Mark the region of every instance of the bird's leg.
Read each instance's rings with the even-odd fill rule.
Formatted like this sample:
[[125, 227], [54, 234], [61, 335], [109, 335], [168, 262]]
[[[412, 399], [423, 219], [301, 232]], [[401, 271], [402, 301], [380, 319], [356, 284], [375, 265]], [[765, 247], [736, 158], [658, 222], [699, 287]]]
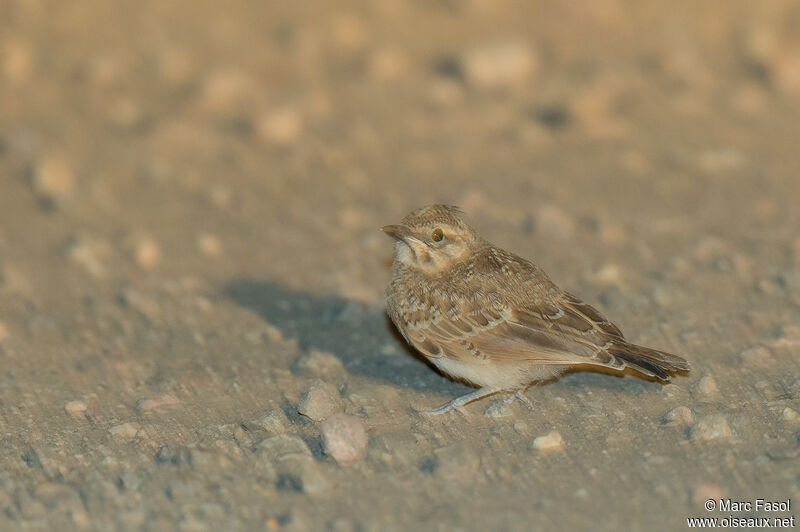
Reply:
[[534, 405], [527, 397], [524, 393], [527, 388], [522, 388], [524, 389], [519, 389], [512, 395], [505, 399], [506, 404], [510, 404], [512, 402], [516, 399], [527, 406], [532, 410], [534, 409]]
[[423, 412], [424, 414], [431, 415], [439, 415], [444, 414], [472, 402], [502, 391], [502, 389], [498, 388], [484, 387], [459, 397], [455, 399], [435, 410]]

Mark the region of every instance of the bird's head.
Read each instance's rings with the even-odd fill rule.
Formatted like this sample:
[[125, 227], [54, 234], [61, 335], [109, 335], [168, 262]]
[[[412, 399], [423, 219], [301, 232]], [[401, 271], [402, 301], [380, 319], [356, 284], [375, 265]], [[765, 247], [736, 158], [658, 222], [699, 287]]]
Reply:
[[396, 239], [395, 260], [409, 267], [417, 269], [430, 275], [435, 275], [446, 270], [456, 263], [468, 257], [474, 246], [480, 239], [473, 229], [462, 220], [463, 214], [457, 207], [436, 204], [420, 208], [407, 215], [399, 224], [386, 226], [381, 229], [390, 236]]

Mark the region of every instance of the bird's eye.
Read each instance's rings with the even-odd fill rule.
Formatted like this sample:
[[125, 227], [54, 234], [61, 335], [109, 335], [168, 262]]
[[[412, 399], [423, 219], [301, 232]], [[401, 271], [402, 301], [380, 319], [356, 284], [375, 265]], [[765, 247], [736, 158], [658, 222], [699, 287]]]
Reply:
[[432, 231], [431, 236], [432, 241], [436, 242], [440, 242], [444, 239], [444, 235], [442, 230], [439, 228], [437, 228]]

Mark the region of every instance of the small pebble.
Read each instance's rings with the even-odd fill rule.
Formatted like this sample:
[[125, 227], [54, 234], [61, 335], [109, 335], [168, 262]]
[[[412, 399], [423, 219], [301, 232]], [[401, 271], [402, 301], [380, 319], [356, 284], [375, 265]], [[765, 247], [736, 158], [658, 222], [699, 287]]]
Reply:
[[209, 257], [216, 257], [220, 255], [222, 251], [222, 244], [219, 238], [210, 234], [200, 234], [197, 239], [197, 246], [201, 253]]
[[344, 406], [342, 401], [336, 389], [331, 385], [322, 381], [317, 381], [304, 394], [298, 408], [298, 413], [318, 422], [326, 419], [335, 413], [343, 410]]
[[65, 409], [68, 414], [73, 417], [83, 419], [88, 408], [88, 406], [85, 402], [76, 400], [77, 401], [70, 401], [65, 405]]
[[790, 407], [785, 407], [782, 412], [782, 416], [783, 420], [792, 425], [800, 426], [800, 413]]
[[564, 451], [565, 445], [563, 438], [559, 432], [554, 430], [545, 435], [535, 438], [533, 442], [533, 448], [543, 453], [556, 452], [560, 452]]
[[58, 202], [63, 200], [72, 194], [75, 183], [75, 179], [73, 170], [69, 162], [61, 156], [49, 154], [43, 157], [37, 162], [33, 172], [33, 180], [32, 182], [34, 190], [38, 195], [45, 199]]
[[368, 441], [367, 435], [363, 425], [358, 418], [343, 413], [339, 413], [332, 416], [322, 423], [321, 427], [326, 453], [330, 455], [340, 464], [354, 463], [363, 459], [366, 453]]
[[685, 406], [679, 406], [667, 412], [663, 417], [664, 424], [685, 427], [689, 427], [694, 425], [696, 420], [694, 412], [689, 408]]
[[161, 257], [160, 250], [157, 242], [150, 238], [144, 238], [137, 243], [135, 247], [134, 254], [135, 260], [138, 266], [144, 270], [152, 270], [159, 262]]
[[304, 121], [302, 116], [298, 110], [291, 107], [286, 107], [270, 111], [261, 116], [256, 123], [256, 127], [259, 137], [268, 144], [281, 147], [286, 147], [295, 144], [299, 139], [303, 132], [304, 126]]
[[513, 412], [509, 405], [503, 399], [492, 402], [486, 410], [484, 415], [488, 418], [504, 418], [513, 416]]
[[489, 43], [475, 48], [465, 54], [462, 61], [464, 74], [469, 84], [480, 89], [506, 89], [524, 86], [536, 71], [537, 65], [537, 59], [530, 46], [523, 42], [514, 41]]
[[772, 360], [772, 354], [768, 348], [761, 346], [756, 346], [744, 350], [739, 353], [739, 356], [743, 364], [750, 365], [762, 365], [768, 363]]
[[692, 441], [696, 441], [705, 442], [718, 440], [719, 441], [730, 439], [733, 435], [731, 428], [725, 415], [721, 414], [712, 414], [699, 419], [696, 424], [691, 430], [690, 437]]
[[296, 361], [295, 366], [296, 371], [301, 375], [323, 378], [327, 380], [337, 380], [344, 376], [345, 369], [340, 359], [334, 355], [328, 352], [312, 348], [309, 352], [303, 355]]
[[691, 386], [692, 393], [700, 397], [707, 398], [713, 398], [719, 396], [719, 390], [715, 380], [711, 375], [706, 375]]
[[175, 408], [180, 404], [180, 400], [176, 397], [170, 394], [163, 394], [157, 397], [139, 400], [136, 406], [136, 410], [141, 413], [157, 412]]
[[125, 439], [133, 439], [138, 433], [140, 429], [140, 424], [133, 422], [127, 422], [115, 426], [110, 429], [111, 436]]

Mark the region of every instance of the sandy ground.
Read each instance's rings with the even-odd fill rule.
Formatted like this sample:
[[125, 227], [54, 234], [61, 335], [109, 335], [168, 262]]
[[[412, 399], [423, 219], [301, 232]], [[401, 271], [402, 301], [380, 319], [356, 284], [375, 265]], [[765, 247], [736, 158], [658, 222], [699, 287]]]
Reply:
[[[795, 2], [520, 2], [477, 0], [346, 2], [155, 2], [0, 0], [0, 530], [683, 530], [688, 517], [791, 517], [800, 503], [800, 31], [800, 6]], [[485, 237], [542, 265], [556, 282], [610, 315], [633, 341], [681, 354], [691, 361], [693, 372], [668, 384], [582, 372], [527, 390], [534, 407], [490, 399], [468, 406], [465, 413], [432, 420], [417, 414], [470, 390], [435, 373], [408, 350], [385, 317], [382, 302], [393, 248], [378, 228], [431, 201], [459, 204]], [[792, 500], [792, 510], [772, 513], [704, 510], [706, 499]]]

